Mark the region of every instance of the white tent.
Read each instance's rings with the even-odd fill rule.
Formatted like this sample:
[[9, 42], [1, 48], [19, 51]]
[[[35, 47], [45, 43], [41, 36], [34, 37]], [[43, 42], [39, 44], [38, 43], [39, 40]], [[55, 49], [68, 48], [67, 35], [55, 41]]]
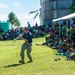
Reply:
[[[69, 20], [67, 19], [72, 20], [70, 19], [75, 18], [75, 13], [71, 13], [73, 14], [70, 14], [66, 16], [60, 18], [54, 19], [53, 18], [52, 22], [55, 22], [64, 20]], [[60, 36], [60, 28], [59, 29], [59, 38]], [[68, 21], [67, 22], [67, 29], [68, 27]], [[66, 33], [66, 39], [67, 37], [67, 31]], [[71, 30], [70, 33], [71, 35]], [[60, 25], [58, 26], [60, 27]], [[71, 25], [70, 26], [71, 28]]]
[[66, 16], [60, 18], [54, 19], [51, 21], [54, 22], [62, 20], [70, 19], [75, 18], [75, 13], [71, 13], [73, 14], [70, 14]]

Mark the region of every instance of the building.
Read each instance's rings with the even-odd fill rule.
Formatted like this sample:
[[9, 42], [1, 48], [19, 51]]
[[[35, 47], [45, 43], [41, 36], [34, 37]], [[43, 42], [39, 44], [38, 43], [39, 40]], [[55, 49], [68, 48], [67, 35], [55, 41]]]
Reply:
[[73, 4], [73, 1], [75, 0], [41, 0], [42, 16], [42, 23], [43, 25], [50, 24], [51, 25], [53, 19], [59, 18], [67, 15], [71, 13], [71, 8]]

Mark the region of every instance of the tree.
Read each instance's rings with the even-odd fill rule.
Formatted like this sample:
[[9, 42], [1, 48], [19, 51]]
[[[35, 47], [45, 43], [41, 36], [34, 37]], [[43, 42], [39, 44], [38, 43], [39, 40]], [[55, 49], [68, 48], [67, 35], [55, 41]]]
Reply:
[[11, 23], [11, 27], [14, 27], [12, 26], [16, 27], [15, 26], [18, 27], [20, 26], [20, 22], [16, 16], [13, 12], [10, 12], [8, 16], [8, 20], [7, 21]]
[[39, 18], [41, 18], [42, 17], [41, 12], [41, 8], [39, 9], [34, 11], [30, 11], [29, 14], [34, 14], [35, 12], [35, 15], [33, 19], [35, 19], [39, 14]]
[[14, 25], [18, 27], [20, 27], [20, 22], [16, 17], [15, 22], [15, 24]]
[[35, 14], [34, 18], [32, 19], [34, 19], [39, 15], [40, 24], [41, 26], [42, 21], [41, 23], [42, 18], [42, 14], [41, 7], [40, 9], [33, 11], [29, 12], [29, 14]]

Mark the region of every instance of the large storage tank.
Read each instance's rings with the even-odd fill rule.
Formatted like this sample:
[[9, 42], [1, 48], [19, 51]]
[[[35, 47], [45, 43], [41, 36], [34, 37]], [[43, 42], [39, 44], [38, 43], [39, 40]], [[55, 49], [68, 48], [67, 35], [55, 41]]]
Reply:
[[11, 27], [9, 22], [0, 22], [0, 30], [4, 30], [2, 31], [7, 32]]
[[48, 24], [46, 23], [50, 23], [51, 25], [52, 20], [58, 18], [65, 16], [71, 13], [71, 8], [73, 4], [73, 1], [75, 0], [41, 0], [42, 16], [42, 23], [46, 25]]

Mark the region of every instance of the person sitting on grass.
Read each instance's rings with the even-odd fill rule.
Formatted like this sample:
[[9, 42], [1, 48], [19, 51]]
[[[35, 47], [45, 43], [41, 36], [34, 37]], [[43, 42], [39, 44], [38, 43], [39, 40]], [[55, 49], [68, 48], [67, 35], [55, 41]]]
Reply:
[[61, 52], [66, 52], [67, 50], [67, 42], [65, 40], [61, 46], [62, 50]]
[[60, 39], [58, 43], [57, 48], [59, 51], [61, 49], [63, 44], [64, 44], [63, 39]]
[[45, 40], [47, 42], [40, 44], [35, 44], [38, 46], [44, 45], [45, 46], [50, 46], [50, 44], [52, 41], [53, 40], [49, 37], [46, 37]]
[[58, 41], [56, 39], [55, 41], [52, 48], [55, 49], [57, 49], [58, 43]]
[[0, 39], [2, 42], [3, 38], [2, 35], [0, 35]]
[[69, 48], [67, 55], [67, 60], [75, 60], [75, 48]]
[[70, 56], [72, 60], [75, 60], [75, 44], [74, 43], [72, 44], [70, 50], [71, 48], [72, 52]]

